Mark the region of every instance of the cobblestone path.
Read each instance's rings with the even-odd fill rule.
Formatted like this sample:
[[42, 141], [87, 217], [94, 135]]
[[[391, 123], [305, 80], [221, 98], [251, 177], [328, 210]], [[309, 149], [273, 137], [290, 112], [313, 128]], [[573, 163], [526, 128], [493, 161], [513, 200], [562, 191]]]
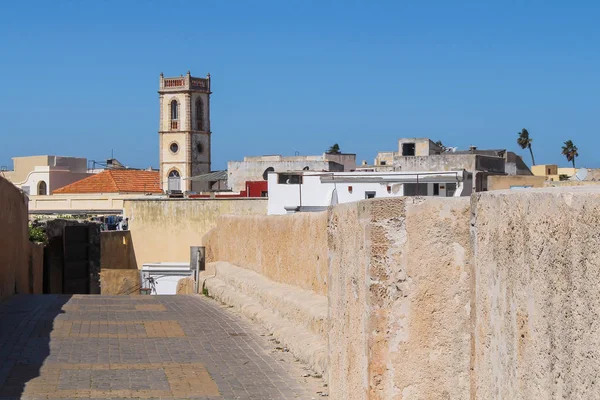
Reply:
[[0, 399], [272, 399], [310, 399], [318, 397], [302, 377], [302, 369], [273, 350], [273, 345], [245, 322], [213, 301], [200, 296], [89, 296], [22, 295], [12, 297], [0, 303]]

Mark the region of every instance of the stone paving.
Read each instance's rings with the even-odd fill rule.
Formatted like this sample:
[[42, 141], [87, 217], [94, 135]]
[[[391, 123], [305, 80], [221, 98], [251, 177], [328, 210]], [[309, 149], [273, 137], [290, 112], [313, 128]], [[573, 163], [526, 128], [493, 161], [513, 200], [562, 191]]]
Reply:
[[0, 304], [0, 399], [269, 399], [313, 399], [319, 397], [314, 388], [323, 384], [315, 378], [307, 378], [308, 373], [288, 355], [279, 354], [267, 337], [263, 337], [257, 329], [211, 300], [200, 296], [90, 296], [22, 295], [11, 297]]

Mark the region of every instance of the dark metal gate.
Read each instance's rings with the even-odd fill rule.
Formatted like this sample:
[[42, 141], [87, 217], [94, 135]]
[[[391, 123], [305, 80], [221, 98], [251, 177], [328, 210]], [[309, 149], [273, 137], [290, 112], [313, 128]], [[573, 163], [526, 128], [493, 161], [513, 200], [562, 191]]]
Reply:
[[63, 294], [90, 294], [90, 228], [86, 225], [81, 226], [64, 226], [64, 261], [63, 284]]

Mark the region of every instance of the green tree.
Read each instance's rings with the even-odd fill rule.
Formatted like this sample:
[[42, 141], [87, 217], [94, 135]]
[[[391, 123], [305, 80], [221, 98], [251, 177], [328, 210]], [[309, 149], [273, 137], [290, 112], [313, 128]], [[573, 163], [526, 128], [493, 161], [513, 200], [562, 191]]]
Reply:
[[573, 144], [572, 140], [568, 140], [564, 142], [564, 146], [562, 146], [562, 155], [564, 155], [567, 159], [567, 161], [572, 162], [573, 168], [575, 168], [575, 158], [578, 157], [578, 148]]
[[524, 149], [528, 148], [530, 152], [532, 160], [532, 165], [535, 165], [534, 155], [533, 154], [531, 144], [533, 140], [529, 136], [528, 132], [524, 127], [521, 132], [518, 132], [519, 138], [518, 136], [517, 142], [519, 146], [523, 149]]
[[331, 146], [327, 152], [327, 153], [332, 154], [339, 154], [341, 153], [339, 145], [336, 142], [335, 144]]

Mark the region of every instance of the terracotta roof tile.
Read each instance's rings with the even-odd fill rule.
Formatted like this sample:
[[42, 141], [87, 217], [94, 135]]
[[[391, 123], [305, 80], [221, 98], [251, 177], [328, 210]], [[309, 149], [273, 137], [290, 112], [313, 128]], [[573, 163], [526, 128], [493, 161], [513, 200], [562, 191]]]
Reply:
[[100, 193], [162, 193], [160, 186], [159, 172], [153, 171], [130, 170], [124, 169], [122, 170], [107, 170], [83, 179], [53, 191], [53, 194]]

